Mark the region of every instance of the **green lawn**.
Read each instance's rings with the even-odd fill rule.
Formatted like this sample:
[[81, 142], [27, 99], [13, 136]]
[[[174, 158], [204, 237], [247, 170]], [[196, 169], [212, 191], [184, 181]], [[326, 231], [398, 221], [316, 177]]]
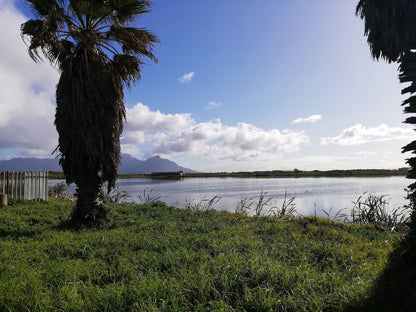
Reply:
[[387, 264], [388, 254], [402, 241], [402, 236], [378, 230], [371, 226], [358, 226], [311, 217], [280, 220], [272, 217], [250, 217], [225, 212], [181, 210], [160, 204], [154, 205], [108, 205], [110, 219], [100, 229], [72, 231], [62, 226], [70, 213], [74, 203], [51, 198], [47, 203], [24, 202], [0, 208], [0, 311], [343, 311], [365, 301], [371, 294], [372, 286]]

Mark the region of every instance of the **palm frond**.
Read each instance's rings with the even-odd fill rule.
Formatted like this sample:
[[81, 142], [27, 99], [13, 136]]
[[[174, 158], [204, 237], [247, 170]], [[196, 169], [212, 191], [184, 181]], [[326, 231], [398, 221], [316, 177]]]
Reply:
[[115, 72], [126, 85], [128, 87], [132, 87], [130, 85], [141, 78], [141, 66], [142, 64], [139, 58], [129, 55], [123, 54], [119, 54], [114, 56], [113, 63], [113, 68]]
[[367, 37], [367, 39], [373, 58], [378, 59], [383, 58], [388, 62], [395, 62], [406, 51], [410, 50], [416, 46], [416, 26], [414, 22], [416, 14], [416, 3], [412, 0], [403, 0], [399, 1], [393, 0], [360, 0], [356, 8], [356, 14], [364, 20], [364, 33]]
[[153, 50], [154, 44], [159, 42], [156, 36], [151, 33], [145, 29], [128, 27], [124, 27], [112, 26], [106, 34], [106, 37], [110, 40], [117, 41], [121, 45], [124, 54], [142, 55], [147, 57], [156, 62], [158, 61], [152, 52]]
[[60, 5], [64, 1], [54, 0], [25, 0], [30, 3], [31, 10], [38, 16], [40, 17], [44, 17], [50, 14], [51, 11], [55, 8], [60, 7]]
[[109, 8], [113, 11], [112, 18], [114, 24], [123, 25], [133, 22], [137, 20], [138, 16], [145, 13], [150, 12], [150, 2], [146, 0], [109, 0], [108, 3]]

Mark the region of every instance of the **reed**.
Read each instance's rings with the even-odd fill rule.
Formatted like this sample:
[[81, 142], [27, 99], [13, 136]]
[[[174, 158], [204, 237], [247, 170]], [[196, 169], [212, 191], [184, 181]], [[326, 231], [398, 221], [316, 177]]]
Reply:
[[221, 197], [220, 197], [216, 195], [214, 197], [210, 198], [205, 198], [201, 200], [198, 201], [194, 199], [195, 200], [189, 201], [187, 199], [186, 203], [185, 208], [188, 209], [195, 211], [206, 211], [213, 210], [215, 205], [221, 200]]
[[106, 187], [103, 187], [99, 195], [100, 200], [104, 203], [124, 204], [133, 203], [133, 202], [127, 192], [120, 189], [120, 188], [117, 184], [109, 193]]
[[386, 195], [378, 195], [363, 193], [353, 204], [349, 221], [356, 224], [373, 224], [387, 231], [402, 231], [408, 229], [408, 224], [410, 221], [410, 212], [411, 208], [410, 206], [398, 207], [390, 210], [388, 201]]
[[66, 200], [74, 201], [75, 199], [73, 195], [69, 192], [67, 183], [62, 182], [48, 187], [48, 195], [49, 197], [58, 198]]
[[279, 218], [296, 217], [297, 213], [295, 201], [295, 196], [290, 197], [286, 191], [284, 194], [283, 199], [280, 203], [275, 197], [267, 196], [267, 192], [262, 191], [257, 198], [245, 198], [240, 200], [235, 209], [235, 213], [240, 214], [251, 216], [273, 216]]
[[151, 193], [153, 193], [153, 189], [151, 188], [145, 188], [140, 195], [140, 192], [137, 197], [139, 201], [139, 203], [144, 204], [148, 204], [153, 205], [157, 204], [162, 201], [161, 200], [162, 198], [166, 198], [169, 196], [155, 196]]

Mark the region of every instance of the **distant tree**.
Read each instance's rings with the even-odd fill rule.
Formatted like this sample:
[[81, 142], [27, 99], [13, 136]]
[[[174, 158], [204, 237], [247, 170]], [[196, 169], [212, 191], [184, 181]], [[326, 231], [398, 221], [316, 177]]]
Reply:
[[[412, 95], [416, 92], [416, 0], [360, 0], [356, 9], [356, 14], [364, 20], [365, 24], [365, 32], [371, 53], [374, 59], [378, 60], [383, 57], [388, 63], [397, 62], [399, 65], [399, 79], [401, 83], [411, 83], [402, 90], [402, 94], [410, 93], [410, 97], [403, 102], [404, 113], [416, 113], [416, 95]], [[409, 187], [409, 198], [413, 206], [412, 221], [412, 227], [416, 229], [416, 183], [412, 183]], [[416, 157], [412, 157], [406, 160], [410, 167], [407, 177], [412, 179], [416, 179]], [[416, 140], [402, 148], [402, 152], [410, 152], [416, 155]], [[416, 124], [416, 117], [412, 116], [405, 119], [405, 123], [412, 124]]]
[[141, 77], [142, 58], [147, 57], [156, 62], [156, 57], [152, 54], [153, 45], [158, 42], [158, 38], [145, 29], [133, 27], [139, 16], [150, 10], [150, 3], [146, 0], [26, 0], [38, 19], [30, 19], [21, 26], [22, 37], [28, 41], [28, 53], [35, 62], [41, 60], [41, 54], [60, 70], [60, 78], [56, 90], [56, 106], [55, 124], [59, 137], [60, 164], [63, 169], [67, 183], [75, 182], [77, 202], [71, 218], [74, 222], [93, 223], [106, 216], [106, 212], [98, 198], [103, 183], [108, 181], [108, 192], [114, 187], [120, 158], [120, 141], [125, 115], [123, 85], [129, 86]]

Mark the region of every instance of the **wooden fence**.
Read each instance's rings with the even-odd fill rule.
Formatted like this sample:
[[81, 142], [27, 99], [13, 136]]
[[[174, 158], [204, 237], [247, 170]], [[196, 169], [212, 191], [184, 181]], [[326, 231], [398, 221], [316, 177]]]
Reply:
[[8, 199], [42, 200], [48, 200], [48, 172], [0, 172], [0, 193], [7, 194]]

